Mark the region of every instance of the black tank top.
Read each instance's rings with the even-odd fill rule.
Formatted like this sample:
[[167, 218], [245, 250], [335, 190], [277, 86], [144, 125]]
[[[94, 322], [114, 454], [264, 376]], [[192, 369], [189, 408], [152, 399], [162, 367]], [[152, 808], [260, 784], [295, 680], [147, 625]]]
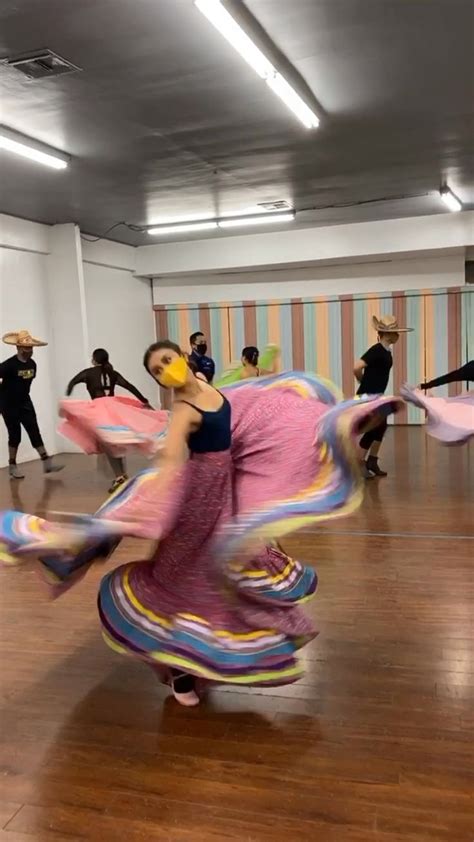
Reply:
[[198, 412], [202, 417], [202, 424], [198, 430], [190, 434], [188, 441], [189, 451], [193, 453], [221, 452], [229, 449], [231, 444], [231, 408], [229, 403], [224, 396], [222, 405], [218, 410], [212, 411], [203, 410], [188, 401], [182, 401], [190, 406]]

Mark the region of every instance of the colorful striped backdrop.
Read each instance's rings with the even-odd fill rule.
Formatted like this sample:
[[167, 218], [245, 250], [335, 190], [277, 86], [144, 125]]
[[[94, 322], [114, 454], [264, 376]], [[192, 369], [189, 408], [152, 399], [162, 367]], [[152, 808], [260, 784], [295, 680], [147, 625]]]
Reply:
[[[230, 362], [239, 359], [244, 345], [255, 345], [262, 349], [269, 341], [278, 344], [281, 349], [280, 368], [315, 371], [337, 383], [348, 397], [356, 390], [353, 375], [353, 363], [377, 338], [371, 324], [372, 315], [380, 316], [393, 313], [401, 324], [415, 329], [412, 333], [402, 334], [394, 350], [394, 364], [388, 390], [397, 392], [403, 382], [415, 384], [457, 367], [463, 362], [474, 357], [474, 290], [454, 288], [444, 290], [397, 292], [359, 296], [345, 295], [327, 298], [253, 301], [191, 305], [172, 305], [155, 307], [157, 337], [174, 339], [186, 351], [189, 347], [189, 335], [196, 330], [202, 330], [208, 338], [210, 353], [215, 360], [217, 373], [224, 370]], [[396, 418], [396, 423], [422, 423], [422, 413], [414, 407], [409, 407]], [[458, 394], [464, 388], [461, 383], [438, 389], [438, 395]]]

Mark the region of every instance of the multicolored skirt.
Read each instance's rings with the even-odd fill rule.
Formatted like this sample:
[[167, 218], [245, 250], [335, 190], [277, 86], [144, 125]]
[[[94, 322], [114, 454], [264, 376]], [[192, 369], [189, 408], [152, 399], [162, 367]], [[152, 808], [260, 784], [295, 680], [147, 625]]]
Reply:
[[282, 554], [279, 550], [268, 548], [252, 562], [252, 570], [266, 585], [269, 596], [259, 605], [257, 595], [247, 600], [245, 594], [234, 595], [222, 582], [222, 591], [216, 597], [214, 585], [205, 579], [196, 581], [192, 596], [187, 605], [183, 605], [180, 584], [176, 582], [174, 590], [153, 567], [160, 564], [159, 554], [154, 562], [138, 562], [122, 566], [106, 576], [101, 583], [98, 602], [104, 638], [107, 644], [117, 652], [134, 656], [161, 668], [177, 668], [211, 682], [267, 686], [291, 683], [302, 676], [302, 668], [296, 657], [297, 650], [318, 634], [298, 604], [308, 599], [316, 591], [317, 579], [315, 572]]
[[256, 558], [248, 562], [245, 570], [229, 571], [223, 567], [214, 550], [214, 535], [232, 515], [232, 455], [228, 452], [196, 454], [190, 459], [174, 493], [180, 514], [176, 524], [161, 541], [150, 560], [126, 564], [108, 574], [101, 583], [99, 595], [99, 611], [105, 640], [116, 651], [133, 655], [156, 665], [180, 668], [201, 678], [218, 682], [257, 684], [278, 684], [296, 680], [302, 673], [294, 655], [297, 649], [317, 633], [297, 605], [315, 592], [317, 579], [314, 571], [290, 559], [273, 547], [263, 548]]

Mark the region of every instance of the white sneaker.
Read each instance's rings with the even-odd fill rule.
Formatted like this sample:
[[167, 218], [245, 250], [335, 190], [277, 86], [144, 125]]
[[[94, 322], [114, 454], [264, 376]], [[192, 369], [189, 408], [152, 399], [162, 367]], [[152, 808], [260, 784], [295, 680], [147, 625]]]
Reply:
[[21, 479], [25, 478], [25, 476], [21, 471], [16, 464], [12, 465], [9, 465], [9, 475], [10, 479], [20, 480]]
[[63, 470], [65, 466], [62, 464], [54, 463], [51, 457], [49, 457], [43, 460], [42, 459], [43, 465], [43, 472], [46, 474], [55, 473], [59, 472]]

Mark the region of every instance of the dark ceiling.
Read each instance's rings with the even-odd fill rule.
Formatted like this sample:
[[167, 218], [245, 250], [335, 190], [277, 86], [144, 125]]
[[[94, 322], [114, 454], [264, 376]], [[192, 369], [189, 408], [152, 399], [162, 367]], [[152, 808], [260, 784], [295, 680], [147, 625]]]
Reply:
[[[172, 217], [226, 215], [252, 208], [262, 202], [285, 199], [298, 209], [319, 208], [301, 215], [302, 223], [322, 224], [439, 212], [444, 208], [435, 192], [445, 177], [466, 204], [474, 206], [474, 97], [473, 42], [474, 2], [464, 0], [247, 0], [248, 8], [305, 81], [321, 105], [321, 127], [315, 131], [306, 131], [188, 0], [4, 0], [0, 5], [0, 59], [46, 46], [84, 71], [44, 81], [28, 82], [14, 70], [0, 66], [0, 122], [74, 156], [70, 168], [58, 173], [3, 152], [0, 159], [2, 169], [0, 211], [48, 223], [76, 221], [84, 231], [98, 235], [118, 220], [146, 226]], [[150, 242], [149, 236], [118, 227], [110, 237], [137, 245]]]

